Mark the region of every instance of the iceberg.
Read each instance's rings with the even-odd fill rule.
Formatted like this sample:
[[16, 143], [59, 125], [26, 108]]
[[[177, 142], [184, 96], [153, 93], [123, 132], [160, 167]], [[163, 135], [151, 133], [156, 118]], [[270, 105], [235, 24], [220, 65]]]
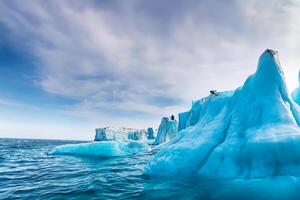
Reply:
[[280, 65], [277, 52], [268, 49], [260, 56], [256, 72], [247, 79], [242, 87], [238, 88], [234, 91], [224, 92], [217, 92], [194, 103], [190, 111], [179, 115], [179, 126], [180, 132], [157, 152], [148, 163], [145, 168], [145, 174], [152, 176], [163, 176], [171, 178], [179, 178], [196, 177], [204, 179], [249, 178], [285, 175], [300, 175], [300, 110], [298, 105], [293, 101], [288, 93], [283, 72]]
[[168, 117], [163, 117], [165, 118], [162, 118], [157, 134], [157, 136], [155, 140], [154, 145], [158, 145], [168, 141], [174, 138], [176, 135], [178, 131], [178, 124], [176, 120], [169, 119]]
[[106, 157], [125, 156], [145, 152], [150, 151], [151, 149], [148, 144], [144, 141], [147, 133], [144, 129], [138, 130], [140, 129], [126, 128], [117, 128], [107, 127], [105, 128], [100, 128], [96, 129], [95, 141], [86, 143], [74, 144], [70, 144], [58, 146], [54, 148], [50, 151], [50, 154], [57, 155], [74, 155], [89, 156]]
[[300, 70], [299, 73], [298, 77], [299, 83], [299, 87], [294, 90], [291, 95], [292, 95], [293, 100], [299, 105], [300, 105]]
[[94, 131], [96, 131], [96, 133], [94, 141], [110, 141], [112, 140], [125, 141], [129, 139], [132, 140], [142, 140], [146, 138], [146, 131], [143, 129], [139, 129], [120, 127], [122, 128], [110, 127], [106, 127], [104, 128], [98, 128]]
[[76, 155], [87, 156], [108, 157], [123, 156], [130, 155], [133, 153], [132, 152], [126, 143], [117, 141], [103, 141], [99, 142], [94, 142], [75, 144], [70, 144], [58, 146], [54, 148], [50, 151], [50, 154], [57, 155]]
[[114, 141], [96, 141], [94, 142], [83, 143], [77, 144], [70, 144], [58, 146], [53, 148], [49, 153], [49, 154], [56, 155], [76, 155], [83, 156], [104, 157], [111, 157], [126, 156], [139, 153], [147, 152], [151, 150], [151, 149], [148, 144], [142, 142], [134, 141], [130, 142]]

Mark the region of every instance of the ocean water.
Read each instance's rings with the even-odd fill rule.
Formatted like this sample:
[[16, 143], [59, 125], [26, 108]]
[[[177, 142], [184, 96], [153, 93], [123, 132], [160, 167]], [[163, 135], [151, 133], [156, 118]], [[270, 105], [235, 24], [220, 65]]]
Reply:
[[154, 180], [143, 175], [143, 170], [145, 165], [151, 157], [151, 153], [137, 154], [133, 156], [110, 158], [108, 159], [93, 157], [59, 156], [48, 155], [48, 152], [54, 147], [60, 145], [74, 143], [79, 143], [79, 141], [30, 140], [22, 139], [0, 139], [0, 199], [45, 199], [49, 200], [54, 199], [206, 199], [295, 199], [300, 199], [300, 185], [298, 177], [272, 177], [264, 179], [213, 181], [202, 181], [196, 180], [180, 181], [174, 181], [159, 179]]

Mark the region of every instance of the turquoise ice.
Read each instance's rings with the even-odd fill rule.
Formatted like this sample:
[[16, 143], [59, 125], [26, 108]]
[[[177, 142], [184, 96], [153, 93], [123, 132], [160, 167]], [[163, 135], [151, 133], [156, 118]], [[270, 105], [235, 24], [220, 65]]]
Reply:
[[299, 105], [300, 105], [300, 70], [299, 72], [299, 77], [298, 75], [299, 83], [299, 87], [295, 89], [292, 93], [292, 97], [295, 102]]
[[131, 150], [130, 149], [127, 145], [126, 143], [117, 141], [103, 141], [99, 142], [93, 142], [77, 144], [69, 144], [55, 147], [55, 148], [51, 150], [50, 154], [59, 155], [77, 155], [88, 156], [109, 157], [120, 156], [124, 156], [132, 154]]
[[138, 153], [146, 152], [151, 150], [147, 143], [140, 142], [134, 141], [130, 142], [116, 141], [97, 141], [93, 142], [74, 144], [70, 144], [58, 146], [54, 148], [50, 151], [50, 154], [55, 155], [76, 155], [83, 156], [104, 157], [109, 157], [126, 156]]
[[166, 117], [162, 118], [162, 119], [157, 132], [157, 136], [156, 136], [154, 144], [157, 145], [161, 144], [168, 141], [172, 139], [177, 135], [178, 129], [178, 124], [176, 120], [173, 120]]
[[145, 169], [145, 173], [151, 176], [165, 176], [173, 178], [195, 177], [212, 179], [227, 178], [242, 178], [265, 177], [281, 175], [300, 175], [300, 113], [299, 106], [293, 101], [288, 93], [283, 72], [278, 60], [278, 53], [267, 49], [260, 57], [256, 72], [247, 79], [243, 86], [232, 92], [220, 92], [204, 98], [194, 103], [190, 111], [180, 115], [180, 131], [177, 136], [161, 149], [149, 162]]

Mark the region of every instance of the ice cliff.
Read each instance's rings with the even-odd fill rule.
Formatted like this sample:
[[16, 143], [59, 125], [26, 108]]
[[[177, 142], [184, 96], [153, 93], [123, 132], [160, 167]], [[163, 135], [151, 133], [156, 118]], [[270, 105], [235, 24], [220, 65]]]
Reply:
[[257, 71], [246, 80], [243, 86], [231, 92], [221, 92], [202, 99], [194, 103], [190, 111], [179, 115], [180, 120], [179, 125], [180, 131], [177, 136], [161, 149], [149, 162], [145, 168], [145, 173], [151, 176], [184, 177], [194, 176], [211, 179], [220, 178], [243, 178], [262, 177], [278, 175], [291, 175], [300, 174], [300, 111], [298, 106], [291, 98], [288, 93], [283, 72], [279, 63], [277, 52], [267, 49], [259, 58]]
[[158, 129], [156, 138], [154, 144], [157, 145], [158, 145], [165, 142], [170, 140], [174, 138], [176, 135], [178, 131], [178, 124], [176, 120], [173, 120], [166, 117], [165, 117], [163, 118], [162, 119], [160, 125]]
[[300, 70], [299, 72], [299, 76], [298, 77], [299, 83], [299, 87], [295, 89], [292, 93], [292, 97], [297, 104], [300, 105]]
[[[198, 123], [199, 119], [203, 120], [203, 116], [207, 116], [209, 112], [218, 112], [222, 107], [224, 103], [225, 102], [232, 96], [233, 92], [229, 91], [231, 92], [224, 92], [218, 93], [215, 95], [211, 95], [200, 100], [193, 102], [191, 109], [187, 112], [179, 113], [179, 126], [178, 131], [185, 129]], [[212, 116], [214, 115], [210, 115], [208, 116]], [[211, 109], [213, 108], [214, 110]]]

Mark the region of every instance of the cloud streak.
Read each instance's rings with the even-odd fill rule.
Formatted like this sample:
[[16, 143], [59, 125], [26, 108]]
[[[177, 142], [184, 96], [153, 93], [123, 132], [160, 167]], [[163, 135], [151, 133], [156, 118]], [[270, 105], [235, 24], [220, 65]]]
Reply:
[[77, 100], [76, 104], [66, 105], [66, 110], [76, 115], [83, 114], [90, 116], [98, 115], [123, 113], [133, 117], [139, 113], [145, 116], [157, 117], [179, 111], [186, 107], [191, 101], [207, 94], [210, 89], [228, 90], [239, 86], [248, 75], [254, 72], [259, 54], [266, 48], [276, 48], [282, 52], [283, 63], [286, 64], [285, 70], [292, 86], [296, 83], [300, 49], [296, 44], [300, 43], [299, 16], [300, 10], [299, 5], [294, 1], [219, 1], [138, 1], [132, 0], [126, 1], [72, 1], [28, 1], [26, 3], [18, 1], [1, 1], [0, 6], [0, 24], [8, 30], [7, 34], [16, 41], [16, 45], [26, 48], [36, 59], [36, 63], [39, 77], [33, 82], [46, 92]]

